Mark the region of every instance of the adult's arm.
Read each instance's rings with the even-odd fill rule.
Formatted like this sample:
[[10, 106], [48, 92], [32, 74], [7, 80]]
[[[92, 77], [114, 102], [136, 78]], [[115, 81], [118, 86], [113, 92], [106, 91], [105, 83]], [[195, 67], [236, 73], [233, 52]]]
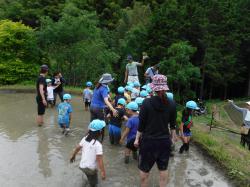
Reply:
[[245, 108], [241, 108], [234, 104], [234, 102], [229, 100], [229, 102], [231, 105], [232, 107], [233, 105], [233, 108], [242, 113], [246, 110]]
[[115, 110], [111, 103], [109, 101], [108, 97], [105, 97], [104, 100], [105, 103], [113, 113], [113, 116], [117, 117], [118, 115], [118, 114], [117, 110]]
[[144, 132], [145, 128], [146, 128], [147, 114], [147, 108], [145, 106], [145, 102], [143, 102], [143, 103], [140, 110], [139, 117], [139, 122], [138, 131], [140, 132]]
[[45, 106], [47, 106], [47, 104], [44, 92], [44, 85], [43, 84], [39, 84], [39, 91], [42, 98], [42, 101]]
[[128, 78], [128, 72], [127, 67], [125, 71], [125, 77], [124, 82], [126, 85]]

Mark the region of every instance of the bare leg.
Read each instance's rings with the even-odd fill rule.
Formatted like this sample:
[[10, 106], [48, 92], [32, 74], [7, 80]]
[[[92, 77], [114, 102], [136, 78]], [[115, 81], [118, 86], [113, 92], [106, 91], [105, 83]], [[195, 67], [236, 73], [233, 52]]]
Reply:
[[43, 115], [38, 115], [37, 118], [37, 122], [38, 126], [42, 126], [44, 122], [43, 119]]
[[164, 170], [166, 171], [160, 171], [160, 175], [159, 182], [160, 187], [166, 187], [168, 178], [168, 170]]
[[142, 171], [140, 171], [140, 175], [141, 187], [148, 187], [149, 179], [149, 173], [146, 173]]

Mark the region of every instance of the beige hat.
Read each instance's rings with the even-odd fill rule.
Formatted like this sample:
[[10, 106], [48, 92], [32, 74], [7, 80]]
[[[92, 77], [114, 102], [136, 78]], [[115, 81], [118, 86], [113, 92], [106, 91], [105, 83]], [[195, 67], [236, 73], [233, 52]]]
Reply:
[[245, 103], [249, 105], [250, 105], [250, 101], [249, 101], [247, 102]]

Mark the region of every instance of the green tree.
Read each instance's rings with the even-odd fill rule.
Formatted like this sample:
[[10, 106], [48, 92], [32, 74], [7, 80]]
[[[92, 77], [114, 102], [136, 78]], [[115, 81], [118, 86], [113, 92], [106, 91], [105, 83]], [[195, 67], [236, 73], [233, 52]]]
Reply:
[[13, 22], [9, 20], [2, 20], [0, 23], [0, 84], [12, 84], [27, 80], [29, 80], [37, 74], [37, 69], [41, 56], [38, 48], [37, 43], [34, 32], [32, 28], [26, 26], [19, 22]]
[[161, 66], [161, 73], [162, 73], [166, 74], [168, 78], [168, 82], [169, 82], [173, 91], [176, 91], [176, 99], [180, 101], [186, 100], [189, 98], [196, 98], [195, 92], [193, 91], [192, 90], [192, 84], [198, 82], [199, 82], [200, 74], [199, 68], [194, 66], [191, 62], [190, 59], [196, 50], [197, 49], [193, 47], [185, 41], [178, 41], [180, 42], [173, 43], [168, 49], [167, 54], [167, 58], [164, 60], [160, 62]]

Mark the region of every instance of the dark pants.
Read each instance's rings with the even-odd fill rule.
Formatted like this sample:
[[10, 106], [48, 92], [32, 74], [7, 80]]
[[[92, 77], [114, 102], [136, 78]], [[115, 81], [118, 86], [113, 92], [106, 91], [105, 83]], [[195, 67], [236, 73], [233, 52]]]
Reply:
[[[96, 119], [103, 120], [105, 119], [105, 116], [104, 109], [92, 107], [90, 107], [90, 114], [91, 112], [90, 122]], [[105, 132], [105, 128], [103, 128], [102, 133], [102, 137], [101, 141], [103, 141]]]
[[144, 172], [146, 173], [150, 172], [151, 169], [156, 162], [158, 168], [160, 171], [164, 171], [167, 170], [168, 166], [168, 163], [170, 155], [171, 146], [171, 142], [170, 138], [156, 139], [150, 138], [144, 139], [146, 138], [142, 138], [139, 149], [139, 169]]
[[57, 95], [58, 95], [61, 101], [62, 102], [63, 102], [63, 98], [64, 92], [63, 91], [61, 92], [54, 92], [54, 105], [56, 105], [56, 103]]
[[37, 109], [38, 115], [44, 115], [45, 113], [46, 106], [43, 104], [42, 99], [37, 96], [36, 99], [37, 105]]
[[87, 177], [89, 183], [91, 187], [96, 187], [98, 183], [98, 177], [97, 170], [93, 170], [88, 168], [80, 168], [80, 170], [82, 170]]
[[104, 120], [105, 115], [104, 114], [104, 109], [92, 107], [90, 107], [91, 119], [90, 121], [93, 121], [95, 119]]
[[246, 143], [247, 144], [249, 151], [250, 149], [250, 131], [249, 129], [248, 134], [244, 135], [246, 134], [241, 134], [241, 142], [240, 142], [243, 147], [245, 147]]

